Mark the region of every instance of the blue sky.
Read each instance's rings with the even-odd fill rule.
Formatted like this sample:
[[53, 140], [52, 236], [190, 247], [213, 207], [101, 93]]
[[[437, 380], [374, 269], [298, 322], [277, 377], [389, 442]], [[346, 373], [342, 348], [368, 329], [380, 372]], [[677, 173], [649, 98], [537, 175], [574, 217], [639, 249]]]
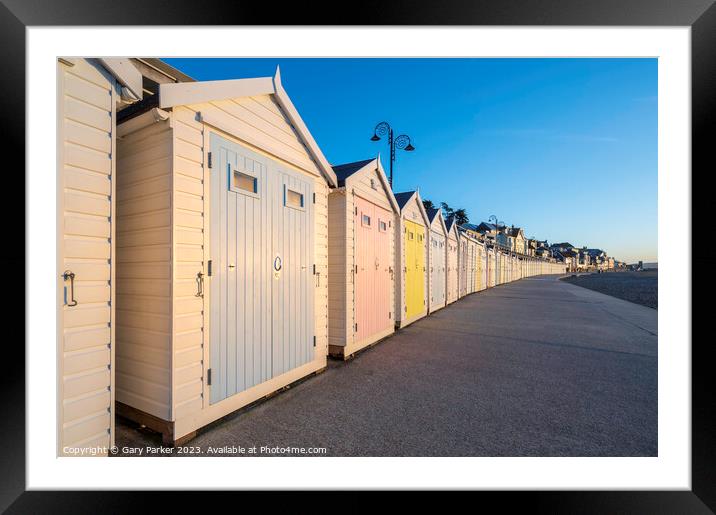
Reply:
[[526, 236], [600, 248], [622, 261], [657, 261], [657, 59], [165, 59], [170, 64], [200, 81], [273, 75], [280, 64], [283, 84], [328, 160], [334, 165], [369, 158], [380, 152], [386, 171], [389, 165], [386, 139], [376, 143], [369, 141], [376, 123], [387, 120], [397, 134], [409, 134], [416, 149], [413, 153], [398, 151], [395, 167], [394, 191], [402, 191], [419, 187], [422, 197], [466, 209], [471, 221], [478, 223], [494, 214], [504, 222], [525, 228]]

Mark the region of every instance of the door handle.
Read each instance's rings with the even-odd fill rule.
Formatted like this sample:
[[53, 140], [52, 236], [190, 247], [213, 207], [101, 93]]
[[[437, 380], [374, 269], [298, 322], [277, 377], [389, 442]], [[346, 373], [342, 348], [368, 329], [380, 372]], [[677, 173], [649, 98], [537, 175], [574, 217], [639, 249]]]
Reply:
[[197, 297], [203, 297], [204, 293], [204, 278], [203, 280], [204, 275], [202, 272], [198, 272], [197, 275], [196, 279], [197, 283], [197, 293], [194, 295]]
[[75, 300], [74, 295], [74, 285], [75, 273], [70, 270], [66, 270], [62, 276], [64, 281], [70, 280], [70, 300], [67, 304], [67, 306], [72, 307], [78, 304], [77, 300]]

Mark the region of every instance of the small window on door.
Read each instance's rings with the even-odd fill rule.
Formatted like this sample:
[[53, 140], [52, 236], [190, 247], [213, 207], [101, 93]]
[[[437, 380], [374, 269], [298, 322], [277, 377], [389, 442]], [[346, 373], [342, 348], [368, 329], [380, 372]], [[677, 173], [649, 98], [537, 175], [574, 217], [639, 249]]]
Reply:
[[237, 170], [234, 170], [232, 176], [231, 189], [238, 192], [244, 192], [254, 194], [258, 193], [258, 179], [255, 177]]
[[362, 214], [361, 221], [362, 225], [366, 227], [370, 227], [371, 225], [371, 217], [369, 216], [370, 215]]
[[387, 230], [387, 225], [385, 221], [379, 220], [379, 231], [384, 232], [388, 231]]
[[408, 231], [408, 238], [409, 240], [413, 240], [414, 238], [414, 233], [410, 231]]
[[304, 195], [296, 191], [286, 188], [285, 191], [285, 205], [292, 208], [299, 209], [304, 209]]

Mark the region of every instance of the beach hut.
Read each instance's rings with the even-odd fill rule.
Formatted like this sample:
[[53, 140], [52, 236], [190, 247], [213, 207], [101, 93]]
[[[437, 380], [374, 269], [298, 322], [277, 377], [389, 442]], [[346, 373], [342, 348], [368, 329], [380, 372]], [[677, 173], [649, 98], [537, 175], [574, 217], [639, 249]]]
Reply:
[[461, 297], [476, 292], [476, 269], [477, 249], [478, 241], [468, 232], [459, 226], [460, 242], [459, 264], [460, 274], [460, 289]]
[[481, 283], [481, 290], [487, 289], [488, 285], [488, 250], [487, 246], [483, 240], [481, 243], [481, 254], [482, 258], [481, 263], [482, 270]]
[[482, 262], [483, 258], [484, 246], [478, 239], [477, 242], [476, 248], [475, 271], [475, 291], [479, 291], [483, 289], [482, 282], [482, 277], [483, 273]]
[[128, 60], [123, 58], [88, 59], [80, 58], [58, 58], [57, 63], [57, 200], [57, 372], [57, 450], [59, 455], [78, 455], [78, 449], [90, 449], [100, 454], [114, 444], [114, 391], [115, 279], [115, 176], [116, 122], [117, 112], [142, 98], [142, 75]]
[[487, 259], [488, 269], [488, 276], [487, 287], [491, 288], [497, 285], [498, 272], [497, 250], [494, 246], [487, 250], [488, 260]]
[[449, 304], [459, 299], [459, 269], [458, 265], [459, 245], [459, 236], [456, 223], [454, 217], [450, 217], [446, 223], [447, 232], [446, 255], [446, 271], [447, 303]]
[[428, 275], [428, 237], [430, 224], [418, 191], [408, 191], [394, 194], [400, 210], [396, 225], [397, 229], [395, 234], [396, 242], [396, 266], [397, 276], [395, 309], [396, 317], [396, 327], [403, 327], [427, 315]]
[[278, 69], [274, 77], [167, 84], [160, 84], [157, 94], [139, 103], [118, 121], [117, 170], [117, 257], [116, 390], [117, 412], [162, 433], [164, 441], [174, 445], [193, 436], [196, 430], [325, 367], [328, 348], [327, 219], [329, 187], [338, 186], [335, 175], [283, 88]]
[[432, 313], [446, 306], [447, 290], [446, 282], [447, 278], [446, 264], [447, 254], [446, 246], [447, 240], [447, 229], [443, 218], [441, 209], [431, 208], [426, 211], [430, 225], [429, 248], [429, 281], [428, 312]]
[[339, 186], [331, 190], [328, 200], [329, 239], [328, 256], [329, 354], [343, 359], [393, 333], [395, 326], [394, 308], [395, 298], [395, 241], [396, 219], [399, 209], [378, 157], [333, 167]]

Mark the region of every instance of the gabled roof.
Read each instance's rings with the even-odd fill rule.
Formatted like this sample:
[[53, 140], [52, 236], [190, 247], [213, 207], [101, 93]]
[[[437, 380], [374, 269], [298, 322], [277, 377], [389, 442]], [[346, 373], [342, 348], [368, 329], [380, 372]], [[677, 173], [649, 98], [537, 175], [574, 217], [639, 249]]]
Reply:
[[408, 191], [406, 192], [400, 192], [395, 194], [395, 198], [401, 210], [416, 193], [416, 191]]
[[430, 222], [419, 194], [418, 191], [414, 191], [400, 192], [395, 194], [395, 198], [398, 205], [401, 214], [406, 205], [414, 198], [415, 198], [424, 221], [426, 226], [430, 226]]
[[455, 231], [456, 235], [458, 235], [458, 229], [457, 225], [454, 214], [448, 218], [445, 222], [446, 227], [448, 234], [454, 231]]
[[393, 193], [387, 178], [384, 172], [379, 155], [376, 158], [333, 166], [333, 170], [338, 180], [338, 186], [342, 187], [346, 186], [346, 181], [362, 173], [369, 172], [376, 172], [378, 176], [384, 191], [393, 210], [397, 215], [400, 211], [400, 208]]
[[[319, 169], [331, 186], [337, 186], [337, 180], [333, 170], [320, 149], [282, 86], [279, 67], [277, 67], [275, 77], [267, 77], [239, 79], [159, 84], [159, 108], [168, 108], [234, 98], [267, 95], [272, 95], [305, 145], [310, 155], [316, 163]], [[206, 122], [199, 111], [198, 116], [202, 121]]]
[[338, 186], [344, 186], [346, 179], [363, 168], [368, 164], [374, 161], [376, 159], [369, 159], [365, 160], [359, 161], [344, 164], [340, 165], [336, 165], [332, 167], [338, 181]]
[[440, 218], [440, 224], [443, 230], [443, 234], [447, 236], [448, 231], [445, 222], [444, 218], [442, 215], [442, 209], [438, 208], [431, 208], [426, 210], [426, 213], [428, 217], [429, 224], [432, 225], [436, 218]]

